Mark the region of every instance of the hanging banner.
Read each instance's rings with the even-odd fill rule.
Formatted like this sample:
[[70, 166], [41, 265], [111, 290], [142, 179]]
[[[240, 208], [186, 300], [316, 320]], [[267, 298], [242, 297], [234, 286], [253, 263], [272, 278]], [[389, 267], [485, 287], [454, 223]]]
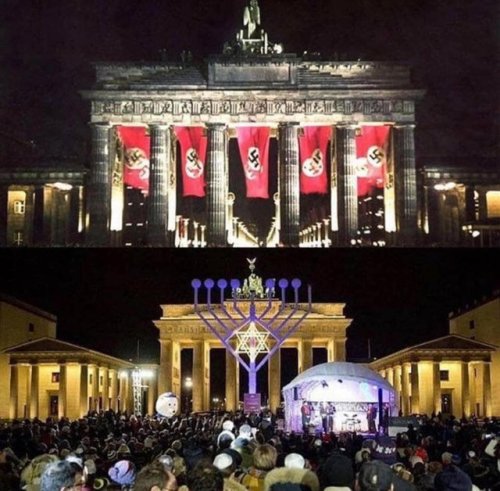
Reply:
[[207, 144], [207, 138], [204, 134], [206, 130], [202, 127], [175, 127], [175, 133], [180, 143], [181, 153], [182, 178], [183, 186], [183, 196], [205, 197], [205, 164]]
[[116, 131], [122, 143], [124, 151], [123, 156], [123, 181], [125, 185], [148, 192], [149, 188], [150, 160], [150, 137], [147, 133], [145, 127], [139, 126], [119, 126]]
[[270, 131], [269, 127], [237, 127], [237, 135], [241, 158], [245, 174], [246, 182], [247, 198], [269, 198], [268, 189], [269, 157], [269, 145]]
[[300, 159], [301, 166], [300, 179], [300, 192], [303, 194], [311, 194], [315, 193], [322, 194], [327, 194], [328, 179], [327, 176], [328, 161], [327, 150], [328, 143], [331, 138], [332, 131], [330, 126], [307, 126], [302, 128], [303, 134], [299, 137]]
[[377, 126], [361, 126], [358, 133], [355, 138], [356, 142], [356, 163], [358, 182], [358, 196], [364, 196], [370, 193], [376, 188], [383, 189], [384, 185], [387, 163], [390, 127], [379, 125]]

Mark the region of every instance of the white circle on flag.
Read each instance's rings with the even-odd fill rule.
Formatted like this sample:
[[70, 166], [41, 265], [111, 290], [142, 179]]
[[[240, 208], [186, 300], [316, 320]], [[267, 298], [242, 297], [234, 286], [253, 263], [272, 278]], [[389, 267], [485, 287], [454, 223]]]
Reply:
[[260, 160], [260, 153], [258, 148], [253, 146], [248, 148], [247, 161], [245, 167], [245, 174], [247, 179], [252, 180], [256, 178], [258, 173], [263, 171], [263, 169]]
[[321, 150], [317, 147], [312, 153], [311, 157], [307, 159], [303, 162], [302, 169], [304, 174], [308, 177], [312, 177], [312, 178], [320, 176], [324, 171], [323, 156]]
[[356, 176], [359, 177], [368, 177], [368, 163], [366, 158], [357, 158], [356, 161]]
[[203, 164], [199, 158], [197, 153], [194, 148], [190, 148], [186, 151], [185, 168], [186, 174], [189, 178], [196, 179], [200, 177], [203, 173], [204, 168]]
[[380, 147], [376, 145], [369, 147], [367, 154], [367, 159], [368, 163], [374, 167], [381, 168], [385, 161], [385, 154], [384, 150]]

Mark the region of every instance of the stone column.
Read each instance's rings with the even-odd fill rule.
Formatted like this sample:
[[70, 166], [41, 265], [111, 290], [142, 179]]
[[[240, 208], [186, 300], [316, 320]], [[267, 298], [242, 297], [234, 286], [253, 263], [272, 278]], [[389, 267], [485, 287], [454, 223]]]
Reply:
[[409, 402], [409, 376], [408, 378], [410, 365], [409, 363], [403, 363], [402, 367], [401, 376], [401, 383], [402, 405], [402, 410], [404, 416], [408, 415], [410, 411]]
[[303, 339], [299, 341], [299, 374], [306, 370], [312, 367], [313, 361], [312, 340]]
[[147, 413], [152, 417], [155, 413], [155, 406], [157, 398], [157, 373], [153, 371], [153, 376], [148, 381], [148, 398]]
[[269, 360], [268, 371], [269, 400], [269, 405], [272, 412], [275, 413], [281, 402], [281, 356], [280, 349], [278, 349]]
[[31, 367], [31, 376], [30, 399], [30, 404], [29, 417], [31, 418], [40, 417], [39, 410], [39, 365], [34, 363]]
[[167, 245], [168, 196], [169, 163], [170, 159], [170, 133], [167, 125], [150, 125], [151, 147], [151, 160], [149, 184], [148, 230], [148, 244], [155, 247], [163, 247]]
[[81, 191], [80, 186], [74, 185], [70, 192], [69, 228], [69, 243], [73, 245], [79, 243], [79, 222], [80, 218], [81, 196]]
[[[471, 414], [471, 404], [469, 382], [469, 362], [461, 362], [461, 382], [462, 388], [461, 392], [462, 408], [462, 412], [465, 417], [469, 418]], [[461, 416], [460, 414], [456, 416]]]
[[158, 378], [158, 390], [160, 394], [173, 391], [172, 381], [173, 369], [173, 344], [171, 340], [165, 340], [161, 339], [160, 342], [160, 366]]
[[387, 372], [387, 380], [392, 387], [395, 387], [394, 380], [394, 368], [392, 367], [388, 367]]
[[102, 409], [104, 410], [108, 410], [109, 408], [109, 372], [107, 367], [103, 367], [102, 372], [103, 376], [102, 393]]
[[93, 364], [92, 369], [92, 406], [88, 409], [93, 410], [97, 410], [98, 408], [99, 394], [99, 367]]
[[346, 338], [342, 338], [340, 339], [336, 339], [335, 342], [335, 361], [345, 361], [346, 359], [346, 352], [345, 348]]
[[298, 139], [298, 123], [293, 123], [289, 122], [280, 124], [278, 129], [279, 141], [279, 177], [280, 219], [280, 241], [283, 246], [299, 246], [300, 208], [300, 186], [299, 181], [300, 169]]
[[67, 415], [67, 365], [64, 363], [59, 363], [59, 380], [58, 403], [58, 417], [59, 419]]
[[490, 362], [485, 362], [483, 366], [483, 398], [484, 416], [488, 417], [492, 417], [492, 411], [491, 388], [491, 371]]
[[433, 405], [433, 409], [436, 415], [441, 411], [441, 403], [442, 405], [441, 396], [441, 385], [440, 370], [440, 366], [439, 362], [433, 362], [432, 373], [432, 383]]
[[192, 390], [192, 402], [193, 400], [192, 409], [194, 411], [203, 411], [204, 395], [204, 345], [203, 341], [195, 341], [193, 349], [193, 374], [192, 379], [193, 383]]
[[340, 125], [336, 127], [336, 139], [337, 157], [336, 161], [337, 169], [337, 194], [338, 204], [337, 208], [338, 212], [338, 229], [339, 245], [344, 246], [352, 245], [352, 241], [357, 240], [358, 224], [358, 207], [357, 186], [355, 138], [356, 126], [352, 125]]
[[44, 230], [44, 198], [45, 194], [43, 185], [36, 185], [34, 193], [34, 204], [33, 221], [34, 225], [33, 230], [33, 241], [34, 245], [48, 244], [48, 241], [46, 241]]
[[418, 363], [412, 363], [411, 366], [411, 409], [410, 407], [412, 413], [420, 413], [420, 396], [419, 373], [419, 367]]
[[417, 216], [417, 189], [416, 174], [414, 133], [415, 125], [411, 124], [397, 125], [394, 127], [395, 143], [395, 154], [396, 158], [395, 169], [396, 216], [398, 240], [399, 245], [415, 245], [417, 238], [418, 225]]
[[14, 419], [18, 417], [18, 411], [19, 389], [19, 368], [17, 364], [12, 364], [10, 367], [10, 399], [9, 418]]
[[109, 369], [109, 373], [111, 378], [111, 403], [110, 407], [113, 411], [117, 411], [117, 396], [118, 398], [117, 383], [118, 379], [117, 377], [117, 373], [116, 369]]
[[329, 339], [327, 343], [327, 362], [329, 363], [335, 361], [336, 361], [335, 344], [334, 340], [333, 339]]
[[86, 239], [87, 245], [102, 246], [107, 246], [109, 243], [109, 236], [111, 212], [111, 170], [109, 149], [110, 145], [110, 126], [107, 124], [91, 124], [92, 134], [92, 151], [90, 177], [87, 189], [87, 208], [89, 221]]
[[227, 149], [226, 135], [225, 133], [226, 125], [217, 123], [207, 125], [207, 134], [208, 134], [206, 163], [207, 183], [207, 191], [206, 195], [207, 209], [207, 239], [209, 247], [223, 247], [227, 245], [226, 234], [226, 208], [227, 186], [227, 167], [226, 163]]
[[80, 366], [80, 416], [82, 417], [86, 415], [89, 411], [88, 402], [88, 397], [89, 399], [88, 392], [88, 365], [83, 362]]
[[225, 378], [225, 396], [226, 400], [225, 405], [227, 411], [234, 411], [238, 408], [238, 404], [239, 394], [237, 394], [237, 370], [239, 370], [239, 365], [235, 357], [226, 349], [225, 360], [225, 367], [226, 371]]

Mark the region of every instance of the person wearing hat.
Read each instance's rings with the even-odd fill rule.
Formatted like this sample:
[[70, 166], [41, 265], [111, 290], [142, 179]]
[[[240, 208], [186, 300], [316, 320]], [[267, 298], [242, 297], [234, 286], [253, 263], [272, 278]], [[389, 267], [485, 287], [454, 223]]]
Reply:
[[317, 475], [310, 470], [305, 468], [306, 462], [303, 456], [297, 453], [290, 453], [285, 458], [284, 463], [284, 467], [278, 467], [271, 470], [267, 473], [264, 479], [264, 491], [319, 491], [320, 487]]
[[389, 465], [381, 461], [374, 460], [363, 464], [360, 469], [356, 483], [360, 490], [361, 491], [389, 491], [394, 489], [394, 474]]
[[443, 470], [437, 474], [434, 481], [435, 489], [437, 491], [472, 491], [472, 481], [470, 477], [454, 463], [454, 455], [449, 452], [444, 452], [441, 457], [443, 464]]
[[333, 454], [322, 464], [319, 470], [319, 475], [321, 488], [326, 491], [349, 491], [354, 489], [354, 483], [355, 479], [352, 460], [344, 455], [338, 454]]
[[127, 490], [132, 488], [134, 484], [136, 473], [135, 465], [131, 461], [125, 460], [120, 460], [113, 465], [108, 471], [108, 475], [112, 481], [120, 485], [122, 490]]
[[227, 420], [223, 423], [221, 432], [217, 438], [217, 447], [220, 449], [228, 448], [235, 439], [236, 438], [233, 432], [234, 428], [234, 424], [231, 420]]
[[234, 454], [239, 455], [235, 450], [227, 449], [215, 456], [213, 464], [222, 473], [224, 480], [224, 491], [246, 491], [246, 488], [242, 484], [232, 477], [237, 469], [238, 465]]
[[82, 467], [78, 465], [75, 461], [65, 460], [50, 463], [43, 471], [40, 482], [40, 491], [50, 491], [71, 489], [77, 487], [82, 487], [85, 483]]

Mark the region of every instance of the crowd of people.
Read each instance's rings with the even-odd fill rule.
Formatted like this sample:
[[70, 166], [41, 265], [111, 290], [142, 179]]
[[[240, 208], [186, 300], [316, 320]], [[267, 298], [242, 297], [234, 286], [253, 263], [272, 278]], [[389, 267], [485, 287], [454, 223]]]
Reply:
[[433, 417], [423, 418], [418, 428], [409, 425], [407, 430], [393, 438], [383, 434], [360, 435], [353, 432], [316, 434], [284, 433], [270, 414], [246, 416], [242, 413], [185, 415], [171, 418], [144, 417], [107, 411], [89, 415], [76, 421], [62, 420], [17, 420], [2, 426], [0, 430], [0, 490], [55, 491], [67, 490], [200, 491], [362, 491], [462, 491], [500, 489], [500, 422], [493, 418], [482, 420]]

